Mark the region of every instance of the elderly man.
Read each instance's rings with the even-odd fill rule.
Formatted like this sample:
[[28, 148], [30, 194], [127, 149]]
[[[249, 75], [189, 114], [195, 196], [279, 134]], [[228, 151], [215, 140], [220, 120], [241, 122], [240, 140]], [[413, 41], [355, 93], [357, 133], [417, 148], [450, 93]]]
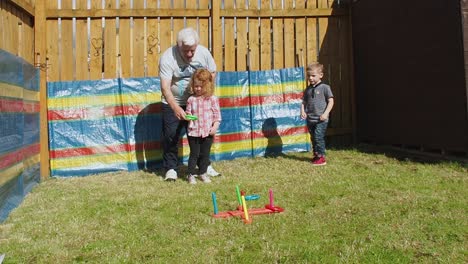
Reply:
[[[178, 154], [178, 144], [183, 128], [187, 129], [187, 122], [185, 119], [185, 114], [186, 103], [189, 96], [189, 82], [192, 75], [197, 69], [203, 68], [209, 70], [212, 74], [214, 79], [216, 72], [216, 64], [211, 54], [207, 48], [199, 44], [199, 37], [197, 32], [192, 28], [185, 28], [178, 33], [177, 44], [166, 50], [161, 56], [159, 64], [159, 73], [161, 81], [162, 99], [162, 124], [163, 166], [166, 172], [164, 180], [169, 181], [174, 181], [178, 178], [177, 171], [179, 163]], [[207, 174], [212, 177], [221, 175], [210, 165], [207, 170]]]

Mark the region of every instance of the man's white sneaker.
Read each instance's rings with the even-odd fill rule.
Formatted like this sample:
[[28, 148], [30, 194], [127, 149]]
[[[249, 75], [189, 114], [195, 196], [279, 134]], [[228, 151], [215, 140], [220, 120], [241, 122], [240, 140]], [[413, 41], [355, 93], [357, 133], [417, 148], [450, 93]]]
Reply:
[[207, 174], [207, 173], [200, 175], [199, 177], [202, 182], [207, 183], [211, 183], [211, 181], [208, 175]]
[[194, 184], [198, 183], [196, 181], [196, 175], [189, 174], [189, 177], [188, 175], [187, 179], [190, 184]]
[[210, 164], [207, 169], [207, 172], [205, 172], [209, 175], [207, 176], [214, 177], [222, 175], [215, 170], [214, 169]]
[[166, 172], [164, 180], [167, 181], [176, 181], [178, 177], [177, 176], [177, 172], [173, 169], [171, 169]]

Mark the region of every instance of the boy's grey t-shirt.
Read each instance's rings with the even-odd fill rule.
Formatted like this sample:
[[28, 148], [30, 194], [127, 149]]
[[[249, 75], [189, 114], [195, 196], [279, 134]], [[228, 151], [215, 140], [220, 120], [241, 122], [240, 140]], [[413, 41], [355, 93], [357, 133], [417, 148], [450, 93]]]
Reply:
[[320, 117], [324, 112], [328, 104], [328, 99], [333, 97], [333, 95], [330, 86], [321, 82], [315, 86], [309, 85], [304, 92], [303, 97], [303, 103], [305, 107], [305, 111], [307, 114], [307, 121], [314, 123], [320, 122]]
[[[190, 63], [186, 62], [181, 55], [177, 46], [176, 45], [164, 52], [160, 59], [159, 65], [160, 69], [160, 79], [171, 79], [171, 91], [178, 105], [185, 106], [190, 93], [188, 88], [191, 77], [196, 70], [202, 68], [208, 69], [211, 73], [216, 71], [216, 65], [212, 56], [208, 49], [201, 45], [197, 45], [194, 55]], [[168, 104], [163, 95], [162, 102]]]

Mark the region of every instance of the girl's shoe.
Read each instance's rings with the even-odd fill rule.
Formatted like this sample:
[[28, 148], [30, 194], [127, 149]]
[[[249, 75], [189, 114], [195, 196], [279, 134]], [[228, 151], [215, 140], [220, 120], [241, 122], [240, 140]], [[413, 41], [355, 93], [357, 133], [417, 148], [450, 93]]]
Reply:
[[205, 173], [201, 175], [200, 174], [199, 178], [202, 182], [207, 183], [211, 183], [211, 181], [208, 175], [206, 174], [208, 173]]
[[196, 181], [196, 175], [189, 174], [189, 177], [188, 175], [187, 179], [190, 184], [194, 184], [198, 183]]

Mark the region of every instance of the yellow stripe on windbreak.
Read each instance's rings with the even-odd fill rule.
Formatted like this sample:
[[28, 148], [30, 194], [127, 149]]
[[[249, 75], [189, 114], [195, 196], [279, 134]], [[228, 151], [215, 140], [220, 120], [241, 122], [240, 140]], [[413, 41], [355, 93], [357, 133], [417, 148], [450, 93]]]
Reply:
[[215, 95], [219, 97], [236, 97], [234, 98], [243, 97], [248, 97], [249, 95], [249, 86], [247, 85], [243, 86], [239, 85], [240, 86], [220, 86], [220, 88], [219, 89], [215, 88]]
[[250, 87], [248, 85], [242, 86], [221, 86], [221, 88], [215, 90], [215, 95], [219, 97], [233, 97], [237, 98], [240, 97], [248, 97], [250, 92], [253, 96], [262, 95], [280, 94], [287, 93], [299, 92], [304, 89], [305, 81], [297, 81], [295, 82], [270, 84], [254, 85]]
[[286, 94], [289, 93], [299, 92], [303, 90], [304, 88], [305, 82], [303, 81], [297, 81], [295, 82], [281, 83], [269, 84], [255, 85], [251, 87], [251, 94], [256, 96], [259, 95]]
[[131, 94], [123, 94], [122, 97], [122, 104], [127, 105], [143, 104], [147, 103], [151, 103], [160, 102], [161, 100], [161, 93], [156, 93], [151, 93]]
[[0, 97], [6, 97], [18, 99], [22, 99], [32, 101], [39, 101], [39, 92], [26, 89], [22, 87], [10, 84], [2, 83], [0, 81]]
[[[212, 153], [221, 153], [241, 151], [250, 150], [253, 144], [254, 148], [266, 148], [268, 145], [268, 138], [258, 138], [252, 141], [248, 139], [240, 141], [228, 142], [217, 143], [213, 144], [211, 149]], [[299, 134], [287, 136], [282, 136], [281, 139], [283, 145], [298, 144], [302, 144], [310, 142], [308, 133]], [[190, 152], [188, 145], [183, 145], [183, 156], [189, 156]]]
[[135, 156], [130, 157], [129, 153], [125, 153], [107, 154], [97, 155], [81, 156], [69, 158], [56, 159], [52, 159], [50, 162], [52, 170], [56, 170], [72, 168], [83, 167], [88, 167], [92, 166], [99, 167], [99, 165], [117, 164], [124, 163], [132, 162]]
[[[244, 150], [250, 150], [251, 148], [251, 141], [249, 140], [241, 140], [243, 141], [228, 142], [220, 143], [216, 143], [212, 145], [211, 152], [214, 153], [232, 152]], [[184, 145], [183, 150], [183, 154], [184, 156], [188, 156], [190, 154], [190, 150], [188, 145]]]
[[5, 183], [18, 176], [22, 173], [23, 169], [23, 165], [21, 162], [4, 170], [0, 171], [0, 186], [3, 186]]
[[40, 162], [40, 155], [38, 154], [36, 155], [35, 155], [24, 160], [23, 163], [25, 167], [29, 167], [36, 164]]
[[161, 100], [161, 95], [158, 93], [145, 93], [141, 94], [125, 94], [119, 95], [115, 94], [111, 95], [99, 95], [78, 97], [56, 98], [48, 98], [48, 108], [51, 109], [76, 108], [86, 108], [98, 106], [112, 106], [124, 104], [128, 104], [132, 105], [157, 102]]
[[39, 92], [35, 91], [27, 90], [28, 89], [23, 89], [24, 91], [23, 98], [24, 100], [35, 101], [39, 101]]

